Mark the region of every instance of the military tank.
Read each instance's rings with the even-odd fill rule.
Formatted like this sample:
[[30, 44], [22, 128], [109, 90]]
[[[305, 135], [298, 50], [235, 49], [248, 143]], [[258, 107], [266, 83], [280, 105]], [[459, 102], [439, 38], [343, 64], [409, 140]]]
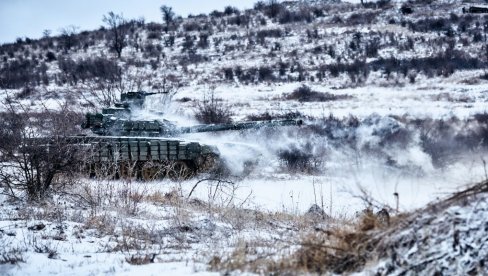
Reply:
[[118, 177], [136, 177], [146, 180], [167, 177], [174, 179], [188, 178], [198, 173], [216, 171], [221, 165], [218, 148], [212, 146], [175, 137], [189, 133], [212, 132], [235, 130], [256, 129], [266, 127], [289, 126], [297, 126], [302, 124], [302, 120], [281, 120], [258, 121], [218, 124], [197, 125], [188, 127], [179, 127], [168, 120], [133, 120], [132, 113], [143, 106], [146, 97], [156, 93], [136, 92], [130, 92], [121, 94], [121, 100], [112, 107], [104, 108], [101, 113], [88, 113], [82, 127], [91, 130], [91, 135], [71, 137], [73, 144], [80, 145], [87, 154], [84, 162], [91, 176], [97, 175]]

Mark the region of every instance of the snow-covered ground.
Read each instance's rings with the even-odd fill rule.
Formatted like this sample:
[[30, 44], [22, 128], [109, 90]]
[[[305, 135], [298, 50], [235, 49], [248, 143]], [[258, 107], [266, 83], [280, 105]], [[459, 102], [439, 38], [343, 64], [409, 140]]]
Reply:
[[[369, 86], [357, 88], [345, 88], [339, 89], [329, 86], [309, 85], [316, 91], [339, 95], [349, 95], [347, 99], [325, 102], [301, 102], [284, 100], [283, 96], [291, 93], [304, 83], [296, 83], [272, 85], [240, 86], [222, 85], [213, 90], [206, 86], [194, 86], [182, 89], [175, 97], [175, 99], [188, 98], [201, 101], [213, 91], [215, 97], [222, 99], [224, 104], [228, 104], [235, 113], [235, 120], [242, 120], [249, 115], [258, 115], [266, 112], [275, 113], [299, 112], [306, 116], [325, 117], [332, 115], [339, 118], [347, 117], [351, 115], [363, 118], [375, 113], [384, 116], [394, 115], [399, 116], [409, 116], [413, 118], [449, 118], [453, 116], [464, 119], [472, 115], [487, 112], [488, 92], [488, 82], [475, 85], [468, 85], [450, 82], [444, 79], [431, 79], [416, 85], [411, 85], [404, 87], [381, 87]], [[192, 107], [192, 101], [185, 104], [173, 104], [168, 113], [184, 115], [191, 119], [196, 109]]]
[[488, 211], [486, 196], [487, 186], [486, 182], [451, 198], [450, 200], [438, 202], [414, 214], [409, 218], [405, 220], [407, 222], [394, 228], [380, 245], [380, 261], [365, 270], [365, 274], [375, 272], [380, 275], [397, 275], [401, 274], [410, 275], [442, 273], [449, 275], [483, 275], [487, 273], [486, 262], [488, 255], [486, 232], [488, 227], [486, 215]]
[[[275, 152], [279, 149], [310, 142], [328, 147], [332, 142], [323, 137], [304, 136], [299, 129], [292, 129], [290, 134], [270, 138], [259, 131], [233, 132], [185, 135], [184, 138], [218, 146], [224, 158], [237, 173], [246, 159], [257, 158], [259, 162], [256, 171], [243, 179], [236, 180], [239, 197], [243, 199], [252, 194], [251, 203], [258, 208], [284, 211], [301, 212], [321, 200], [332, 215], [350, 215], [366, 207], [358, 197], [364, 189], [379, 203], [394, 207], [397, 199], [393, 194], [398, 193], [400, 210], [406, 211], [418, 208], [435, 199], [482, 180], [486, 177], [483, 160], [485, 152], [467, 152], [440, 168], [434, 166], [431, 156], [422, 149], [419, 140], [405, 146], [401, 145], [391, 149], [392, 158], [403, 167], [397, 167], [386, 164], [381, 158], [363, 153], [347, 151], [346, 147], [336, 146], [325, 154], [321, 173], [312, 175], [302, 174], [290, 174], [281, 170]], [[223, 104], [231, 107], [235, 121], [245, 120], [247, 116], [266, 113], [277, 114], [296, 112], [316, 118], [326, 118], [331, 115], [338, 118], [356, 117], [360, 120], [377, 117], [381, 121], [392, 116], [410, 119], [449, 119], [455, 117], [462, 121], [470, 119], [473, 115], [487, 113], [488, 84], [464, 85], [433, 81], [401, 88], [371, 87], [335, 89], [310, 85], [314, 90], [340, 95], [349, 95], [350, 98], [336, 101], [303, 103], [283, 99], [285, 94], [289, 94], [302, 84], [243, 86], [219, 86], [213, 90], [215, 97], [221, 99]], [[165, 111], [164, 117], [172, 119], [182, 125], [197, 124], [192, 119], [196, 108], [191, 100], [183, 103], [177, 99], [186, 98], [198, 100], [209, 94], [209, 87], [197, 86], [181, 90]], [[358, 144], [370, 143], [378, 125], [361, 127], [356, 133], [362, 137]], [[183, 182], [184, 189], [190, 189], [195, 181]], [[198, 193], [205, 200], [206, 190], [202, 186]], [[148, 110], [159, 110], [155, 104], [146, 106]], [[152, 102], [158, 102], [156, 96], [150, 96]], [[290, 126], [282, 131], [290, 133]], [[254, 150], [246, 152], [247, 147]], [[244, 146], [239, 147], [236, 142]]]

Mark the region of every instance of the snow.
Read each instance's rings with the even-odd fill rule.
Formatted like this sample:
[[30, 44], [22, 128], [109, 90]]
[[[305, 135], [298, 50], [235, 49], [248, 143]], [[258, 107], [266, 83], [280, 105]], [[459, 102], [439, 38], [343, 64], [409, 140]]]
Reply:
[[430, 206], [415, 214], [410, 218], [408, 227], [397, 227], [384, 241], [381, 258], [377, 264], [366, 269], [363, 273], [379, 273], [379, 275], [399, 275], [432, 274], [436, 272], [451, 275], [483, 274], [487, 272], [485, 262], [488, 255], [488, 251], [486, 247], [487, 215], [487, 209], [486, 191], [470, 196], [461, 196], [446, 206], [442, 201], [435, 205]]

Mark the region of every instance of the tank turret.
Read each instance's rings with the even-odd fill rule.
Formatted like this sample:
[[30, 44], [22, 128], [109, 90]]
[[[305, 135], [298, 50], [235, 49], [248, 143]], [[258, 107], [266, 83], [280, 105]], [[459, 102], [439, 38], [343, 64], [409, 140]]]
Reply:
[[302, 120], [298, 119], [255, 121], [218, 124], [205, 124], [186, 127], [179, 127], [167, 120], [131, 120], [131, 108], [141, 108], [144, 103], [145, 97], [157, 93], [137, 92], [130, 92], [121, 94], [121, 102], [116, 103], [115, 107], [104, 108], [101, 113], [94, 114], [90, 113], [86, 114], [85, 121], [82, 128], [89, 129], [94, 133], [103, 136], [133, 136], [142, 137], [146, 136], [153, 137], [172, 137], [183, 134], [189, 133], [212, 132], [234, 130], [257, 129], [265, 127], [271, 127], [297, 125], [302, 125]]

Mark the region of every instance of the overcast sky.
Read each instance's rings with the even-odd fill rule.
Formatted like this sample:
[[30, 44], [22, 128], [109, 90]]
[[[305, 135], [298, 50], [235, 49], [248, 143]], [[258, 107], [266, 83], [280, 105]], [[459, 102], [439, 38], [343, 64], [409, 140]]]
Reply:
[[19, 37], [40, 38], [44, 30], [51, 30], [53, 35], [58, 35], [60, 29], [71, 25], [79, 27], [79, 30], [93, 30], [103, 25], [102, 17], [110, 11], [123, 14], [125, 18], [132, 19], [144, 17], [147, 21], [162, 22], [161, 15], [159, 8], [163, 5], [171, 6], [177, 15], [185, 16], [191, 14], [208, 13], [216, 9], [221, 10], [226, 6], [234, 6], [240, 9], [251, 8], [257, 0], [74, 0], [0, 0], [0, 43], [14, 42]]

